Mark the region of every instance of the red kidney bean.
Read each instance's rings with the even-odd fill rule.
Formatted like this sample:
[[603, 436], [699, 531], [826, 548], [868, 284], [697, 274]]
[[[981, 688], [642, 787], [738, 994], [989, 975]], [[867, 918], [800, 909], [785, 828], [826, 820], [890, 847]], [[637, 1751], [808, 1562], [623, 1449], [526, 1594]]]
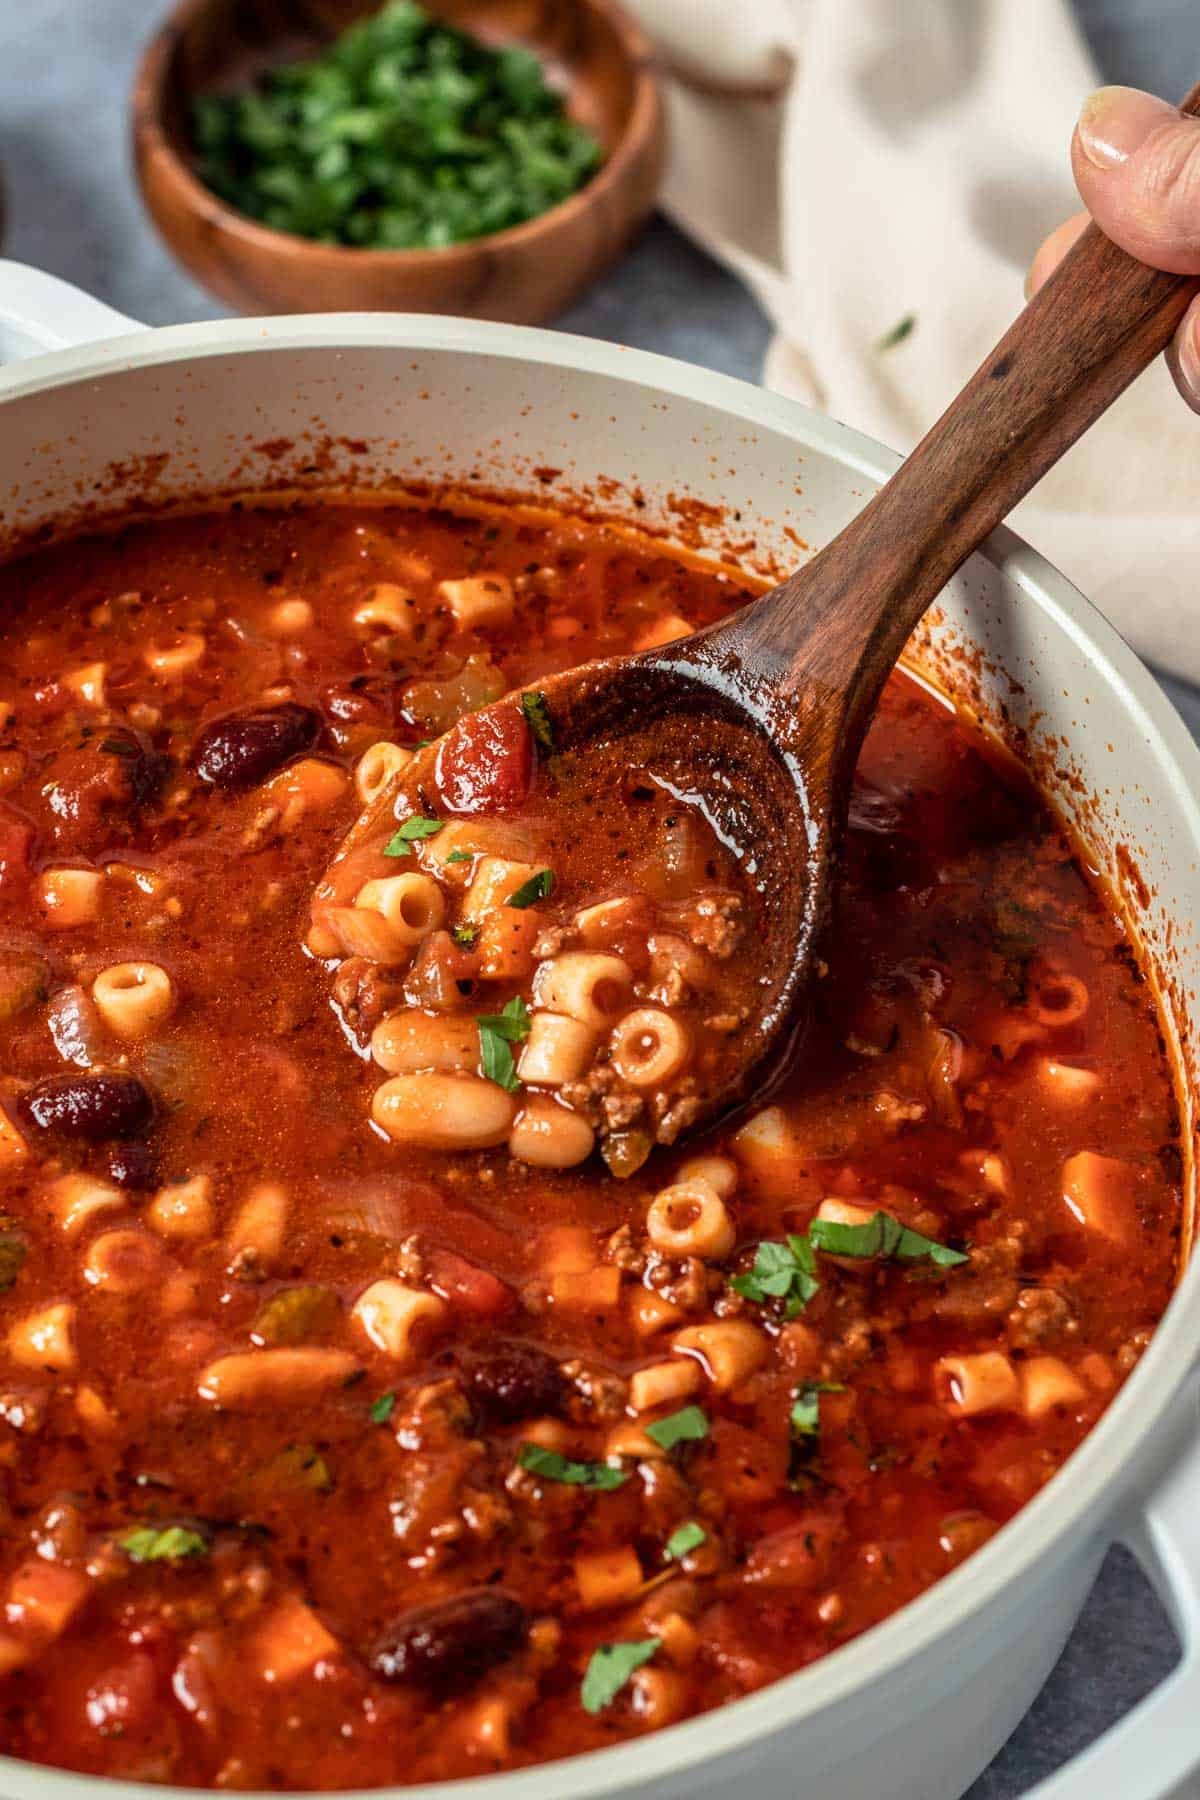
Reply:
[[136, 1076], [119, 1073], [70, 1073], [46, 1078], [33, 1084], [15, 1103], [22, 1122], [36, 1130], [65, 1138], [91, 1142], [139, 1136], [151, 1125], [154, 1109], [150, 1093]]
[[382, 1636], [369, 1658], [372, 1669], [386, 1680], [411, 1684], [436, 1693], [452, 1693], [479, 1679], [486, 1671], [514, 1655], [525, 1639], [529, 1620], [522, 1605], [508, 1593], [492, 1589], [476, 1589], [405, 1612]]
[[297, 703], [285, 703], [277, 706], [250, 709], [210, 721], [195, 738], [191, 755], [192, 765], [200, 779], [218, 788], [239, 789], [256, 785], [296, 756], [312, 746], [321, 732], [321, 717], [314, 709]]
[[466, 1364], [464, 1372], [471, 1392], [490, 1419], [505, 1423], [555, 1411], [561, 1400], [563, 1383], [557, 1363], [546, 1352], [530, 1344], [502, 1341], [480, 1353]]

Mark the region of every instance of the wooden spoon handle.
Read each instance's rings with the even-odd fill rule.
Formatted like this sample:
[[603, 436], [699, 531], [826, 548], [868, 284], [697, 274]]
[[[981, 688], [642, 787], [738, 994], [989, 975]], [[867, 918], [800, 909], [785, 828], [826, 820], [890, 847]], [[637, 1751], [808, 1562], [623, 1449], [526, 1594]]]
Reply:
[[[769, 597], [749, 650], [760, 667], [774, 663], [776, 679], [793, 689], [816, 682], [822, 689], [846, 692], [850, 735], [866, 722], [884, 681], [917, 621], [959, 565], [1136, 376], [1165, 349], [1200, 283], [1195, 277], [1158, 273], [1121, 251], [1092, 224], [964, 388], [888, 483], [816, 560]], [[1182, 111], [1200, 114], [1200, 84], [1185, 100]]]

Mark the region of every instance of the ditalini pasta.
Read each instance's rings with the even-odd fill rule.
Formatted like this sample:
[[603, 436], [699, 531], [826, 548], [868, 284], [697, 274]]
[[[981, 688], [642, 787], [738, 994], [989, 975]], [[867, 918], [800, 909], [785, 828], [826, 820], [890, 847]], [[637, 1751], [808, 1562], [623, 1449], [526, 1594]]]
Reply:
[[[1135, 1366], [1171, 1293], [1180, 1251], [1182, 1145], [1151, 992], [1113, 902], [1023, 773], [902, 673], [890, 682], [861, 757], [833, 917], [802, 1055], [786, 1085], [705, 1139], [691, 1131], [701, 1094], [752, 1015], [759, 934], [753, 848], [725, 842], [648, 768], [607, 767], [596, 792], [572, 785], [540, 683], [569, 660], [670, 641], [742, 604], [752, 584], [594, 524], [504, 508], [264, 504], [138, 524], [39, 551], [0, 572], [0, 1751], [100, 1776], [227, 1791], [371, 1789], [514, 1769], [637, 1736], [758, 1689], [866, 1630], [975, 1551], [1054, 1475]], [[337, 862], [348, 829], [383, 808], [388, 830]]]

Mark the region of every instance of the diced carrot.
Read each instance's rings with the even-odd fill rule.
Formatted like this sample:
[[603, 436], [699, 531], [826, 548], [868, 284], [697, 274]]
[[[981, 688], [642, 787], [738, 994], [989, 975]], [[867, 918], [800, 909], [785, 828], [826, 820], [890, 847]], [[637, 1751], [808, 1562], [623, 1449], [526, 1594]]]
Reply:
[[252, 1636], [250, 1647], [252, 1659], [263, 1679], [271, 1683], [288, 1681], [312, 1669], [318, 1662], [337, 1655], [340, 1649], [338, 1641], [309, 1606], [295, 1596], [278, 1605]]
[[10, 1585], [6, 1610], [9, 1623], [24, 1628], [42, 1640], [55, 1638], [64, 1631], [89, 1594], [89, 1580], [83, 1573], [60, 1564], [34, 1559], [21, 1565], [15, 1572]]
[[621, 1271], [613, 1266], [603, 1266], [584, 1272], [568, 1272], [553, 1276], [550, 1285], [551, 1296], [556, 1305], [578, 1311], [602, 1311], [619, 1304]]
[[630, 1597], [642, 1584], [643, 1576], [639, 1559], [631, 1546], [623, 1545], [613, 1549], [591, 1553], [574, 1558], [575, 1578], [581, 1604], [588, 1609], [598, 1609], [615, 1605]]

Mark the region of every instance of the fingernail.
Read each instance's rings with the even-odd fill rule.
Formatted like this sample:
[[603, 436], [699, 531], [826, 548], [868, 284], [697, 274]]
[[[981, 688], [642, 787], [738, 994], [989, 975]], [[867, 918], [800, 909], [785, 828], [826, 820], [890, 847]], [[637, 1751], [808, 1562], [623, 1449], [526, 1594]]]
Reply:
[[1088, 97], [1081, 110], [1076, 132], [1079, 149], [1097, 169], [1107, 172], [1117, 169], [1129, 160], [1155, 127], [1180, 116], [1177, 108], [1156, 97], [1136, 89], [1119, 86], [1107, 86], [1097, 90]]
[[1193, 306], [1176, 338], [1171, 359], [1177, 384], [1183, 396], [1195, 411], [1200, 411], [1200, 307]]

